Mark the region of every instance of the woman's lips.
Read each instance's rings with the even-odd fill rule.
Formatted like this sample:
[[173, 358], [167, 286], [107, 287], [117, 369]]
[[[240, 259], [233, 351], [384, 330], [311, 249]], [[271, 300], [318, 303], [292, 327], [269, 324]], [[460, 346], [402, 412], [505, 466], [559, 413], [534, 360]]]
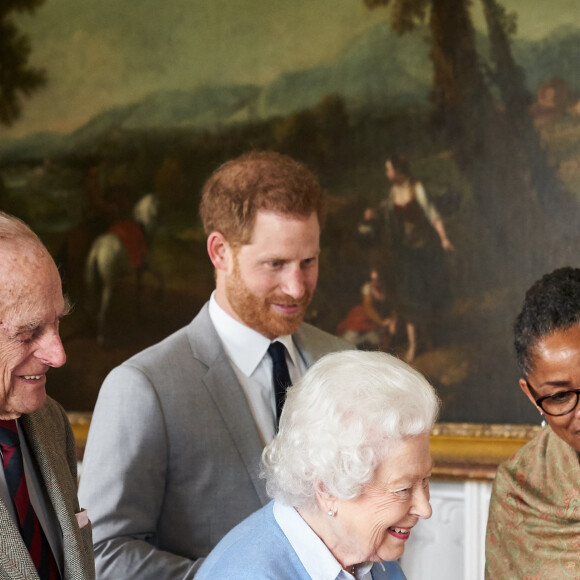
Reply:
[[409, 538], [410, 532], [410, 528], [402, 528], [394, 526], [388, 528], [388, 533], [397, 538], [402, 540], [406, 540]]

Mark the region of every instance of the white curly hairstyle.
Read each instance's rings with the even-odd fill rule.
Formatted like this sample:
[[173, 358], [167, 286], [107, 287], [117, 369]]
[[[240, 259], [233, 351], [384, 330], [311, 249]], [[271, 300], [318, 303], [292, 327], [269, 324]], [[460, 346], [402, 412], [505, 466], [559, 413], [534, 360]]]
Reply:
[[437, 418], [440, 402], [433, 388], [421, 374], [399, 359], [382, 352], [365, 352], [352, 350], [326, 355], [310, 368], [300, 381], [288, 389], [278, 434], [264, 450], [262, 456], [263, 469], [261, 475], [265, 479], [269, 496], [295, 507], [312, 508], [316, 506], [316, 487], [321, 483], [327, 492], [340, 499], [352, 499], [361, 494], [364, 485], [370, 481], [378, 464], [386, 459], [392, 444], [405, 438], [429, 432]]

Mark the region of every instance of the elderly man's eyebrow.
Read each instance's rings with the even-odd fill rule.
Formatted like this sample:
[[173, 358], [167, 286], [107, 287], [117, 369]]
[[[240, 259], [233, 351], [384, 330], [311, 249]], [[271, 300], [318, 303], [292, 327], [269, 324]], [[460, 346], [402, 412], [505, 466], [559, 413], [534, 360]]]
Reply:
[[15, 332], [18, 333], [34, 331], [35, 330], [44, 324], [43, 320], [38, 319], [36, 320], [32, 320], [28, 322], [17, 327], [16, 328]]
[[[21, 334], [33, 332], [46, 323], [46, 321], [39, 319], [35, 320], [32, 320], [22, 325], [18, 326], [10, 336], [14, 338]], [[60, 320], [71, 312], [73, 308], [71, 301], [66, 296], [64, 299], [64, 305], [62, 311], [57, 315], [56, 319]]]
[[19, 335], [24, 334], [32, 333], [37, 330], [41, 325], [42, 327], [43, 322], [39, 320], [33, 320], [17, 327], [10, 333], [9, 338], [13, 339], [18, 337]]

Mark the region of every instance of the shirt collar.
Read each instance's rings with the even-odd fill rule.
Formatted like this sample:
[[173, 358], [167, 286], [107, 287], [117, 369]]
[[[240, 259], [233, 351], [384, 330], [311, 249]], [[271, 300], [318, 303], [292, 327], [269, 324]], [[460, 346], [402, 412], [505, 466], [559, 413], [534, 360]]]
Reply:
[[[370, 572], [374, 564], [373, 562], [365, 562], [357, 566], [356, 575], [356, 579], [362, 579], [366, 580], [367, 576]], [[382, 562], [378, 563], [384, 572], [385, 568]], [[368, 577], [372, 580], [372, 576]]]
[[273, 508], [274, 517], [296, 553], [312, 580], [336, 580], [349, 577], [344, 575], [340, 564], [322, 541], [294, 508], [277, 501], [275, 501]]
[[[344, 571], [341, 566], [324, 543], [309, 526], [294, 507], [282, 503], [276, 500], [273, 507], [273, 512], [275, 519], [292, 546], [310, 576], [314, 580], [341, 580], [352, 579], [351, 575]], [[356, 580], [372, 580], [371, 572], [374, 562], [365, 562], [358, 565], [356, 571]], [[385, 570], [383, 563], [379, 562], [380, 567]]]
[[[267, 351], [271, 341], [263, 335], [233, 318], [216, 302], [214, 290], [210, 298], [209, 305], [209, 314], [212, 322], [228, 356], [244, 375], [251, 376], [259, 365]], [[275, 338], [287, 347], [291, 362], [297, 367], [297, 354], [291, 334]]]

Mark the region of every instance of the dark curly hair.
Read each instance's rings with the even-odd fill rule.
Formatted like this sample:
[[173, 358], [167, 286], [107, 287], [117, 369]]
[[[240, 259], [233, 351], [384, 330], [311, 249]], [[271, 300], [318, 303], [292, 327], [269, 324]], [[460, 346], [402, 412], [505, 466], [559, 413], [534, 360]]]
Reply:
[[522, 308], [514, 324], [514, 343], [517, 361], [523, 376], [527, 377], [533, 366], [533, 360], [537, 343], [544, 337], [556, 331], [568, 329], [580, 323], [580, 268], [564, 267], [545, 275], [533, 284], [526, 293]]
[[390, 161], [393, 168], [396, 172], [402, 175], [407, 178], [412, 178], [411, 168], [410, 163], [406, 156], [401, 154], [395, 153], [387, 157], [387, 161]]

